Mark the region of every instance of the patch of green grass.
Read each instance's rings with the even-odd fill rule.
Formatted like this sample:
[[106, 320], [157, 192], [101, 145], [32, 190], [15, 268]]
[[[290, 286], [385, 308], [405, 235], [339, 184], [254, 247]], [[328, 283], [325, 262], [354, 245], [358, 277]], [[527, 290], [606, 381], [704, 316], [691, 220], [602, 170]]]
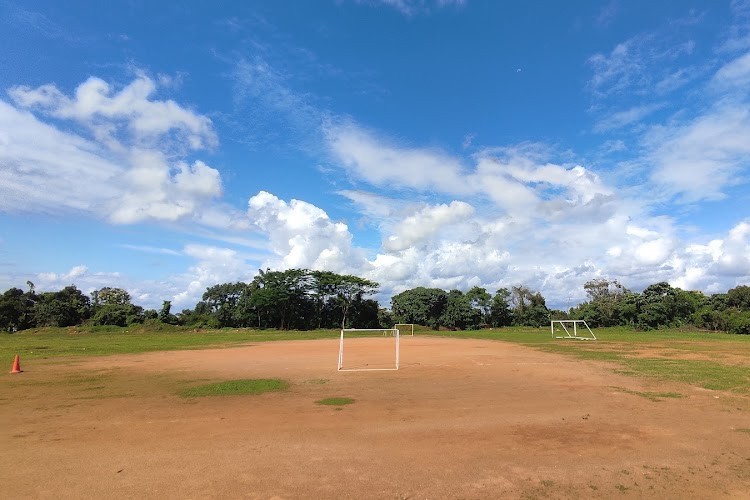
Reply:
[[184, 389], [178, 392], [180, 396], [191, 398], [209, 396], [224, 396], [235, 395], [258, 394], [269, 392], [274, 392], [286, 390], [289, 386], [288, 382], [280, 379], [242, 379], [215, 383]]
[[[750, 335], [737, 335], [701, 331], [694, 329], [668, 329], [643, 332], [623, 327], [594, 329], [598, 341], [584, 342], [552, 339], [548, 328], [513, 328], [458, 332], [419, 332], [424, 334], [496, 340], [515, 343], [538, 349], [545, 352], [570, 356], [583, 360], [612, 362], [621, 366], [619, 373], [631, 376], [645, 376], [663, 380], [676, 381], [713, 390], [726, 390], [741, 393], [750, 393], [750, 371], [747, 364], [743, 365], [730, 360], [743, 356], [750, 359]], [[673, 359], [675, 351], [695, 353], [709, 359]], [[640, 357], [645, 349], [652, 357], [644, 358]]]
[[315, 403], [321, 405], [336, 406], [340, 406], [352, 404], [356, 401], [352, 398], [344, 397], [330, 397], [332, 398], [327, 398], [316, 401]]
[[701, 360], [680, 360], [653, 358], [632, 358], [621, 360], [625, 368], [621, 373], [628, 375], [645, 376], [666, 380], [671, 380], [685, 383], [713, 390], [726, 390], [738, 392], [747, 392], [750, 385], [750, 370], [744, 366], [724, 364], [718, 362]]
[[625, 388], [619, 387], [612, 387], [621, 392], [629, 394], [634, 395], [640, 396], [655, 402], [659, 402], [667, 398], [681, 398], [685, 397], [684, 395], [679, 393], [673, 392], [660, 392], [638, 391], [630, 390]]
[[136, 353], [156, 351], [226, 347], [231, 347], [248, 343], [281, 340], [307, 340], [338, 337], [340, 330], [288, 331], [239, 329], [222, 329], [200, 330], [166, 325], [166, 328], [156, 329], [149, 326], [119, 327], [91, 327], [45, 328], [26, 330], [12, 334], [0, 334], [0, 366], [11, 366], [15, 353], [20, 355], [22, 368], [26, 360]]

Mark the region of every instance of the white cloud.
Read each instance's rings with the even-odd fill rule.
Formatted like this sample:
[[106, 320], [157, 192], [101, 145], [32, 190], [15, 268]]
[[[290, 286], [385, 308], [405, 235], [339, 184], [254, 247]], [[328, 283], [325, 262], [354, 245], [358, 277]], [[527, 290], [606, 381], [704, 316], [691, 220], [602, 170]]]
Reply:
[[469, 167], [460, 159], [440, 151], [416, 148], [400, 147], [351, 123], [339, 126], [329, 125], [325, 132], [333, 159], [353, 177], [378, 187], [382, 187], [431, 191], [451, 196], [479, 195], [494, 202], [498, 206], [521, 217], [561, 189], [566, 194], [565, 201], [571, 209], [589, 203], [599, 195], [610, 195], [612, 191], [603, 185], [597, 175], [580, 166], [566, 167], [540, 161], [545, 154], [532, 145], [510, 148], [500, 148], [482, 151], [475, 156], [475, 166]]
[[202, 215], [221, 193], [221, 179], [218, 171], [198, 159], [189, 164], [181, 159], [182, 151], [215, 145], [217, 141], [209, 119], [184, 108], [172, 101], [159, 101], [151, 98], [156, 89], [155, 82], [142, 75], [118, 92], [102, 80], [92, 77], [77, 88], [74, 97], [69, 97], [51, 84], [36, 88], [16, 87], [9, 92], [17, 107], [0, 100], [0, 162], [5, 166], [0, 172], [0, 209], [7, 212], [42, 212], [76, 211], [117, 223], [132, 223], [151, 220], [174, 221], [183, 218], [201, 219]]
[[51, 213], [59, 209], [78, 210], [95, 213], [108, 200], [119, 196], [119, 187], [111, 181], [122, 173], [122, 167], [110, 159], [101, 146], [94, 142], [73, 134], [66, 133], [38, 120], [28, 112], [20, 110], [0, 100], [0, 163], [3, 167], [0, 171], [0, 209], [7, 212], [20, 211], [40, 211]]
[[365, 261], [361, 251], [352, 246], [352, 236], [346, 224], [339, 222], [333, 222], [323, 210], [306, 202], [293, 199], [288, 203], [265, 191], [261, 191], [248, 201], [248, 218], [261, 231], [268, 236], [271, 250], [276, 256], [263, 266], [280, 269], [295, 268], [308, 268], [326, 270], [337, 272], [350, 272], [354, 269], [361, 269]]
[[183, 254], [196, 259], [196, 263], [190, 266], [187, 272], [180, 276], [176, 277], [174, 281], [180, 285], [173, 290], [172, 302], [174, 306], [183, 307], [192, 307], [199, 300], [207, 288], [222, 283], [242, 281], [250, 281], [257, 271], [249, 264], [247, 256], [232, 249], [204, 245], [190, 244], [184, 247]]
[[72, 267], [67, 273], [59, 274], [53, 272], [41, 273], [38, 276], [40, 282], [45, 284], [52, 283], [64, 283], [69, 284], [75, 280], [82, 277], [87, 273], [88, 269], [86, 266], [82, 265]]
[[134, 280], [125, 273], [108, 271], [91, 271], [88, 266], [78, 265], [65, 272], [45, 272], [28, 275], [0, 276], [0, 281], [8, 281], [7, 286], [15, 286], [29, 279], [34, 283], [37, 291], [56, 291], [66, 286], [73, 284], [86, 294], [106, 286], [122, 288], [129, 292], [134, 304], [153, 309], [160, 308], [164, 300], [171, 300], [174, 313], [184, 308], [192, 308], [201, 298], [206, 288], [222, 283], [241, 281], [250, 282], [257, 271], [257, 263], [256, 256], [228, 248], [194, 244], [188, 244], [178, 252], [170, 249], [128, 245], [121, 246], [139, 251], [192, 258], [194, 262], [182, 273], [162, 277], [157, 280]]
[[402, 148], [377, 138], [371, 133], [351, 123], [338, 125], [330, 124], [325, 129], [328, 144], [335, 158], [353, 175], [363, 179], [376, 186], [391, 186], [403, 188], [418, 187], [425, 189], [438, 189], [443, 191], [466, 190], [465, 185], [461, 178], [464, 173], [461, 164], [456, 159], [438, 151]]
[[169, 255], [176, 256], [182, 255], [181, 253], [172, 249], [166, 248], [161, 248], [144, 245], [121, 244], [120, 247], [141, 252], [157, 254]]
[[747, 92], [747, 87], [750, 83], [750, 51], [731, 61], [719, 69], [714, 76], [711, 83], [720, 90], [725, 89], [735, 89]]
[[112, 205], [110, 219], [113, 223], [129, 224], [147, 220], [173, 221], [198, 213], [201, 206], [221, 194], [221, 183], [218, 171], [197, 160], [192, 166], [182, 162], [178, 163], [175, 168], [171, 168], [163, 154], [157, 151], [133, 151], [132, 168], [123, 175], [127, 190]]
[[592, 75], [588, 83], [588, 88], [597, 99], [615, 99], [631, 95], [648, 95], [657, 91], [661, 93], [671, 92], [691, 79], [684, 65], [686, 58], [692, 54], [695, 48], [695, 41], [686, 38], [684, 24], [691, 24], [692, 18], [688, 18], [687, 22], [673, 22], [658, 31], [636, 35], [616, 45], [609, 53], [598, 53], [591, 56], [587, 62], [592, 70]]
[[466, 221], [474, 212], [474, 208], [467, 203], [459, 201], [453, 201], [448, 205], [444, 204], [435, 206], [425, 207], [414, 214], [404, 219], [398, 223], [393, 232], [383, 243], [384, 248], [389, 251], [403, 250], [427, 239], [449, 226]]
[[341, 190], [336, 193], [343, 196], [351, 201], [370, 216], [377, 218], [385, 218], [395, 214], [398, 206], [404, 205], [403, 201], [394, 199], [368, 192], [359, 190]]
[[733, 16], [733, 20], [732, 24], [729, 28], [726, 38], [720, 47], [720, 50], [726, 52], [743, 51], [750, 48], [750, 2], [747, 0], [732, 0], [730, 3], [730, 9]]
[[594, 127], [594, 132], [601, 133], [624, 127], [640, 121], [644, 118], [661, 108], [664, 105], [658, 104], [643, 105], [635, 106], [623, 111], [616, 112], [598, 121]]
[[655, 127], [644, 138], [649, 160], [654, 166], [651, 176], [654, 183], [663, 188], [669, 193], [682, 196], [687, 201], [724, 198], [725, 187], [746, 180], [737, 176], [746, 170], [750, 161], [750, 110], [745, 106], [719, 104], [708, 112], [695, 118], [684, 125], [675, 125]]
[[125, 128], [132, 139], [139, 143], [145, 142], [149, 144], [168, 133], [176, 132], [191, 149], [199, 149], [218, 144], [210, 119], [192, 112], [170, 100], [163, 101], [150, 99], [157, 90], [156, 83], [142, 73], [132, 82], [117, 92], [104, 80], [92, 77], [77, 87], [74, 99], [65, 95], [53, 85], [49, 84], [33, 89], [24, 86], [14, 87], [7, 92], [19, 107], [41, 110], [57, 118], [73, 120], [87, 126], [105, 143], [113, 144], [117, 141], [118, 129]]

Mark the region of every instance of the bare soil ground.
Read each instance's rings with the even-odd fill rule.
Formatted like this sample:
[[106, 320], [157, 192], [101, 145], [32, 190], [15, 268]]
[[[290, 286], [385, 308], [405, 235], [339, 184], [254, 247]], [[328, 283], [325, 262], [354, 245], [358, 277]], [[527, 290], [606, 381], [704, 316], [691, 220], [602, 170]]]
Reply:
[[[262, 343], [227, 349], [178, 351], [78, 359], [40, 361], [23, 365], [25, 373], [0, 376], [0, 482], [5, 498], [385, 498], [750, 498], [750, 397], [618, 375], [606, 363], [577, 360], [503, 342], [427, 337], [402, 337], [400, 371], [336, 372], [337, 340]], [[203, 383], [240, 378], [283, 378], [292, 385], [285, 393], [185, 399], [177, 395], [179, 389]], [[375, 355], [388, 357], [393, 345], [380, 339], [364, 339]], [[343, 407], [320, 406], [314, 402], [326, 397], [351, 397], [357, 402]], [[645, 392], [674, 392], [685, 397], [653, 401], [637, 394]], [[368, 362], [350, 350], [349, 366]]]

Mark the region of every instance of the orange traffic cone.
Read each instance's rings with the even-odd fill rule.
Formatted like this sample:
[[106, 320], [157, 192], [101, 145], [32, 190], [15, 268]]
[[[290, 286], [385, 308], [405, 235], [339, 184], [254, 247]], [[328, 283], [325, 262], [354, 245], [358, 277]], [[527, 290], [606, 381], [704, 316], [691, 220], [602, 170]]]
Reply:
[[18, 355], [16, 353], [14, 360], [11, 372], [10, 373], [12, 374], [17, 373], [21, 373], [22, 371], [20, 367], [20, 359]]

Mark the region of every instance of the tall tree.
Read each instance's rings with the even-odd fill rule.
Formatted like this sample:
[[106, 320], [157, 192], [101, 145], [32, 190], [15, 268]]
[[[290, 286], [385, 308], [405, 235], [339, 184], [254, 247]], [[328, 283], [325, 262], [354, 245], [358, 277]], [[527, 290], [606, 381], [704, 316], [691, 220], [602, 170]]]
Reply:
[[335, 291], [337, 300], [341, 305], [342, 310], [341, 325], [341, 329], [345, 328], [348, 312], [354, 302], [358, 300], [361, 301], [366, 296], [375, 293], [379, 287], [378, 283], [351, 275], [344, 275], [339, 277], [335, 286]]
[[57, 292], [47, 292], [40, 295], [38, 300], [34, 306], [35, 321], [37, 326], [71, 326], [79, 324], [90, 316], [90, 299], [79, 290], [75, 286], [71, 285]]
[[392, 297], [391, 302], [394, 319], [399, 323], [411, 323], [426, 326], [430, 326], [435, 329], [439, 328], [441, 316], [447, 301], [447, 295], [444, 290], [433, 288], [418, 287], [400, 293]]
[[33, 309], [35, 301], [35, 296], [32, 289], [27, 294], [18, 288], [11, 288], [0, 295], [0, 330], [12, 332], [25, 329], [32, 327], [34, 323], [33, 316]]
[[99, 290], [92, 292], [94, 306], [105, 305], [127, 305], [131, 303], [131, 296], [127, 291], [121, 288], [108, 287], [104, 287]]
[[491, 321], [492, 296], [488, 293], [486, 289], [478, 286], [473, 286], [466, 294], [466, 296], [473, 308], [479, 311], [482, 324], [489, 324]]
[[452, 329], [456, 329], [477, 328], [481, 317], [481, 312], [477, 309], [473, 308], [468, 296], [463, 294], [460, 290], [452, 290], [448, 292], [446, 304], [441, 316], [441, 324]]
[[511, 292], [506, 288], [499, 288], [496, 292], [492, 300], [491, 309], [491, 323], [493, 327], [498, 327], [509, 326], [513, 324], [513, 315], [510, 303]]

